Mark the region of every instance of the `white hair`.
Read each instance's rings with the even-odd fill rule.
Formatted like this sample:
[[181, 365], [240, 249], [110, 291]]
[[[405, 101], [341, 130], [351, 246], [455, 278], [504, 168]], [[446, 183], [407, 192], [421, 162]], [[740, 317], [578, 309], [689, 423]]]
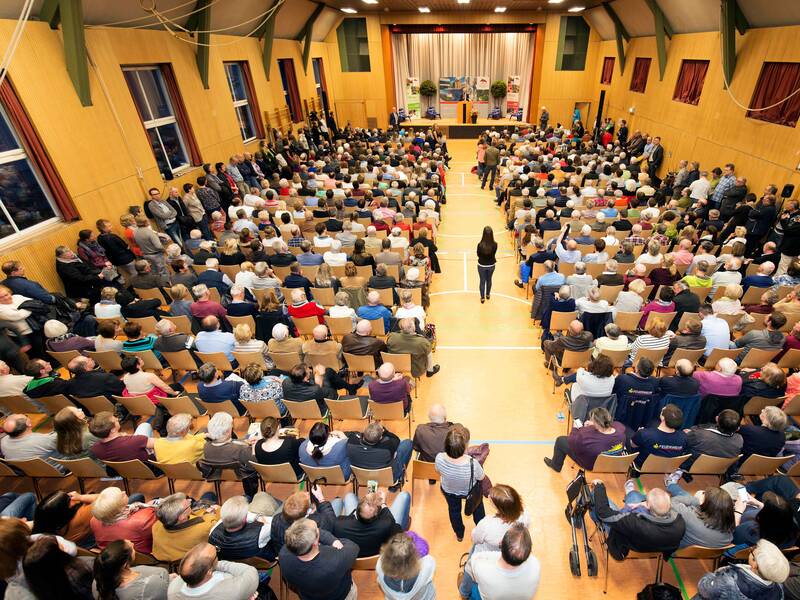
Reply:
[[289, 337], [289, 328], [285, 324], [279, 323], [273, 327], [272, 332], [272, 338], [278, 341], [281, 341]]
[[738, 366], [734, 360], [727, 357], [722, 357], [718, 362], [719, 371], [723, 374], [728, 375], [733, 375], [736, 373]]
[[228, 530], [238, 528], [242, 526], [246, 520], [249, 506], [247, 499], [243, 496], [234, 496], [224, 502], [220, 509], [220, 517], [224, 528]]
[[176, 437], [184, 435], [190, 430], [192, 418], [188, 413], [179, 413], [172, 416], [167, 422], [166, 428], [168, 436], [172, 437]]
[[233, 420], [232, 416], [227, 413], [220, 412], [213, 415], [207, 425], [207, 436], [212, 442], [219, 441], [223, 441], [229, 438], [232, 430]]

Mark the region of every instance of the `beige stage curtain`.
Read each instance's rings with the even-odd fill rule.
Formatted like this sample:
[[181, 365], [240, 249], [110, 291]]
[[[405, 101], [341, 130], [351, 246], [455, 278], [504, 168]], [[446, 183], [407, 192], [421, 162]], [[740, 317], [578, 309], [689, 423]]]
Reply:
[[[439, 77], [454, 76], [465, 76], [469, 77], [488, 76], [491, 82], [500, 79], [505, 80], [512, 75], [519, 75], [521, 86], [519, 106], [526, 112], [530, 91], [535, 35], [527, 32], [498, 33], [392, 34], [392, 43], [397, 107], [405, 107], [405, 81], [408, 76], [418, 77], [421, 82], [429, 78], [438, 86]], [[527, 115], [523, 114], [523, 119], [527, 119]]]

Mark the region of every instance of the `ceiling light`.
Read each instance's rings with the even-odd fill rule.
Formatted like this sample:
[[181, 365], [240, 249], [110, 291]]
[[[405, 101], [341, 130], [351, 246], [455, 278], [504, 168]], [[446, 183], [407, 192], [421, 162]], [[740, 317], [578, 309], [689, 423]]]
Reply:
[[347, 7], [339, 9], [343, 12], [349, 14], [356, 14], [357, 12], [357, 10], [352, 8]]
[[573, 13], [575, 13], [583, 11], [586, 8], [582, 6], [577, 6], [568, 9], [568, 12]]
[[508, 7], [502, 6], [498, 6], [494, 8], [494, 12], [497, 13], [502, 13], [506, 12], [507, 8]]
[[564, 0], [548, 0], [548, 3], [551, 4], [560, 4], [564, 2]]
[[419, 7], [418, 9], [420, 13], [430, 13], [431, 11], [429, 7], [423, 6], [424, 7]]
[[361, 1], [365, 4], [373, 5], [378, 4], [378, 0], [363, 0]]
[[470, 2], [470, 0], [457, 0], [457, 3], [460, 4], [469, 4]]

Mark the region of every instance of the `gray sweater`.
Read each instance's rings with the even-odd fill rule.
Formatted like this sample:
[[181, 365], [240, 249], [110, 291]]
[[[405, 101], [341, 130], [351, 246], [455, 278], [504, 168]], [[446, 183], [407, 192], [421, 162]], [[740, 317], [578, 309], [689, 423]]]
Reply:
[[671, 498], [671, 503], [674, 510], [684, 518], [686, 529], [680, 547], [685, 547], [693, 545], [697, 545], [714, 548], [724, 547], [731, 543], [733, 536], [733, 532], [724, 532], [709, 528], [699, 515], [697, 510], [700, 504], [697, 498], [692, 495], [678, 495]]
[[226, 561], [219, 561], [211, 580], [196, 588], [189, 588], [180, 577], [173, 579], [169, 586], [168, 593], [168, 600], [248, 600], [257, 590], [259, 581], [258, 570], [248, 565]]
[[[140, 575], [126, 586], [117, 588], [116, 593], [118, 600], [167, 600], [167, 594], [169, 583], [169, 575], [166, 569], [160, 567], [144, 566], [135, 566], [130, 569]], [[93, 584], [93, 592], [95, 597], [98, 598], [96, 584]]]
[[386, 600], [436, 600], [436, 591], [433, 583], [433, 579], [436, 565], [435, 560], [430, 554], [420, 559], [420, 570], [415, 581], [411, 587], [407, 589], [401, 584], [405, 591], [399, 591], [387, 583], [385, 574], [382, 569], [381, 561], [379, 560], [376, 566], [376, 572], [378, 584], [383, 592]]

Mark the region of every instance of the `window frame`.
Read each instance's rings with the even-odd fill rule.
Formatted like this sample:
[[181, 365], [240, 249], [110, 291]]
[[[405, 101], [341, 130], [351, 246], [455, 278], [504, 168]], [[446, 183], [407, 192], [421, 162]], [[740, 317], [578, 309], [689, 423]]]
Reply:
[[0, 249], [20, 242], [24, 236], [37, 233], [54, 225], [65, 222], [63, 216], [56, 203], [35, 162], [30, 156], [28, 151], [2, 103], [0, 103], [0, 116], [18, 148], [0, 152], [0, 169], [5, 165], [24, 160], [31, 172], [41, 192], [54, 214], [53, 216], [24, 229], [20, 229], [10, 212], [6, 207], [3, 195], [0, 191], [0, 210], [7, 221], [14, 229], [14, 233], [0, 238]]
[[[249, 86], [246, 80], [246, 73], [242, 66], [243, 61], [224, 61], [223, 66], [232, 98], [234, 111], [239, 127], [243, 142], [244, 144], [258, 140], [258, 133], [256, 129], [255, 119], [251, 102], [249, 95], [249, 89], [253, 86]], [[245, 97], [243, 100], [236, 100], [233, 81], [228, 68], [232, 66], [238, 67]], [[237, 109], [245, 106], [250, 117], [251, 137], [245, 137], [245, 131], [242, 126]]]
[[[122, 67], [123, 73], [130, 72], [153, 71], [157, 73], [167, 107], [172, 115], [168, 117], [161, 117], [154, 119], [145, 119], [138, 106], [132, 90], [130, 90], [133, 103], [136, 107], [142, 124], [145, 130], [148, 144], [152, 147], [149, 130], [154, 129], [160, 145], [164, 160], [168, 165], [173, 176], [180, 175], [193, 168], [191, 155], [183, 132], [178, 121], [174, 104], [167, 87], [161, 67], [157, 65], [134, 65]], [[178, 167], [173, 168], [158, 127], [173, 124], [177, 134], [177, 138], [184, 155], [186, 162]], [[146, 90], [138, 74], [136, 80], [139, 87], [139, 93], [151, 115], [155, 114], [150, 105]], [[158, 166], [158, 160], [154, 152], [154, 157]], [[126, 84], [129, 81], [126, 76]]]
[[[681, 62], [673, 91], [672, 100], [679, 103], [691, 106], [697, 106], [701, 98], [703, 89], [710, 65], [710, 60], [706, 59], [695, 59], [683, 58]], [[705, 63], [706, 71], [694, 102], [681, 99], [678, 94], [678, 88], [682, 81], [684, 74], [684, 67], [688, 65], [700, 64]]]

